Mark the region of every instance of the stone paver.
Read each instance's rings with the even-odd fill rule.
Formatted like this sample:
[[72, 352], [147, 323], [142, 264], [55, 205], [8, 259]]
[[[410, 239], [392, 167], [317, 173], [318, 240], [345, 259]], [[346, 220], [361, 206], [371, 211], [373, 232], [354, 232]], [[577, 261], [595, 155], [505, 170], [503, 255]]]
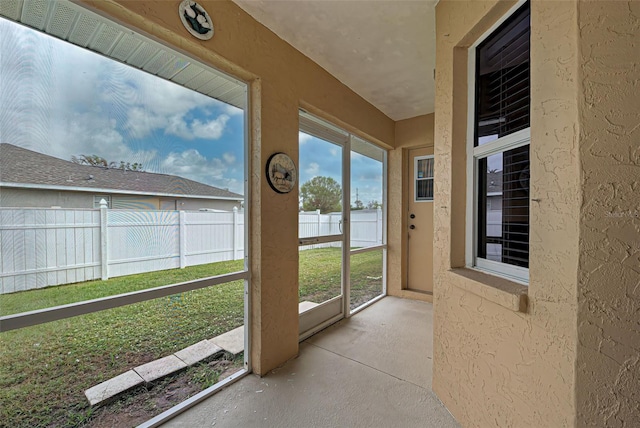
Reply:
[[173, 354], [169, 356], [165, 357], [134, 368], [133, 370], [143, 378], [145, 382], [151, 382], [158, 379], [187, 367], [187, 364]]
[[319, 305], [319, 304], [314, 302], [308, 301], [304, 301], [299, 303], [299, 313], [302, 313]]
[[85, 395], [92, 406], [106, 401], [127, 390], [144, 383], [144, 379], [132, 370], [130, 370], [124, 373], [90, 388], [85, 391]]
[[192, 365], [223, 351], [222, 348], [207, 340], [202, 341], [174, 353], [174, 355], [188, 365]]
[[234, 355], [238, 355], [239, 353], [243, 352], [244, 348], [244, 325], [239, 327], [209, 340], [211, 342], [220, 347], [226, 351]]

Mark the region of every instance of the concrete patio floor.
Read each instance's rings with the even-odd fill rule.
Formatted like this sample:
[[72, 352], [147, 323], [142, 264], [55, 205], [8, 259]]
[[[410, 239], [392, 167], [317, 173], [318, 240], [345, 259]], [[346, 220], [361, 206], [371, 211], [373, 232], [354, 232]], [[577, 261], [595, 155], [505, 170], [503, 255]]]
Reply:
[[428, 303], [387, 297], [352, 317], [342, 321], [301, 343], [299, 357], [261, 378], [250, 375], [167, 422], [164, 427], [429, 427], [447, 428], [459, 426], [431, 390], [432, 352], [432, 305]]

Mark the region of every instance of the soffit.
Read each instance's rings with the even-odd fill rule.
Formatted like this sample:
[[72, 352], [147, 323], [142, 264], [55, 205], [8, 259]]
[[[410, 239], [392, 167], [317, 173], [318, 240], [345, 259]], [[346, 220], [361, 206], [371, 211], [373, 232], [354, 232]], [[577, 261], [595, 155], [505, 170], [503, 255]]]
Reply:
[[433, 71], [435, 67], [435, 5], [438, 0], [388, 0], [384, 1], [362, 0], [345, 1], [325, 0], [298, 1], [266, 0], [232, 0], [249, 14], [295, 48], [314, 61], [392, 119], [400, 120], [434, 112], [434, 86]]

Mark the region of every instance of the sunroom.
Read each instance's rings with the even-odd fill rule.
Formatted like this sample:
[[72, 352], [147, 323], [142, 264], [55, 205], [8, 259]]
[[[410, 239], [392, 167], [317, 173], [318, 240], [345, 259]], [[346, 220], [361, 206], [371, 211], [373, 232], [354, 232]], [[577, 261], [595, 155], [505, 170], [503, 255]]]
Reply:
[[633, 426], [640, 422], [640, 324], [640, 123], [639, 70], [640, 8], [635, 2], [579, 1], [306, 1], [4, 0], [0, 2], [0, 320], [2, 419], [15, 426], [197, 425], [236, 426]]

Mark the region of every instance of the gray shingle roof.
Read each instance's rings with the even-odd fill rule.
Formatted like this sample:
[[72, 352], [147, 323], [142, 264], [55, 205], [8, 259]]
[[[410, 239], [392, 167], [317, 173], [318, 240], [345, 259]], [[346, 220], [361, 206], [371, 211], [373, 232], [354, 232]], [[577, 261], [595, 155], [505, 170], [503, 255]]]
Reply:
[[77, 188], [112, 190], [116, 193], [120, 191], [128, 191], [147, 194], [168, 194], [217, 198], [224, 198], [243, 199], [242, 195], [177, 176], [147, 172], [127, 171], [78, 164], [12, 145], [4, 143], [0, 145], [0, 182], [45, 186], [61, 186]]

